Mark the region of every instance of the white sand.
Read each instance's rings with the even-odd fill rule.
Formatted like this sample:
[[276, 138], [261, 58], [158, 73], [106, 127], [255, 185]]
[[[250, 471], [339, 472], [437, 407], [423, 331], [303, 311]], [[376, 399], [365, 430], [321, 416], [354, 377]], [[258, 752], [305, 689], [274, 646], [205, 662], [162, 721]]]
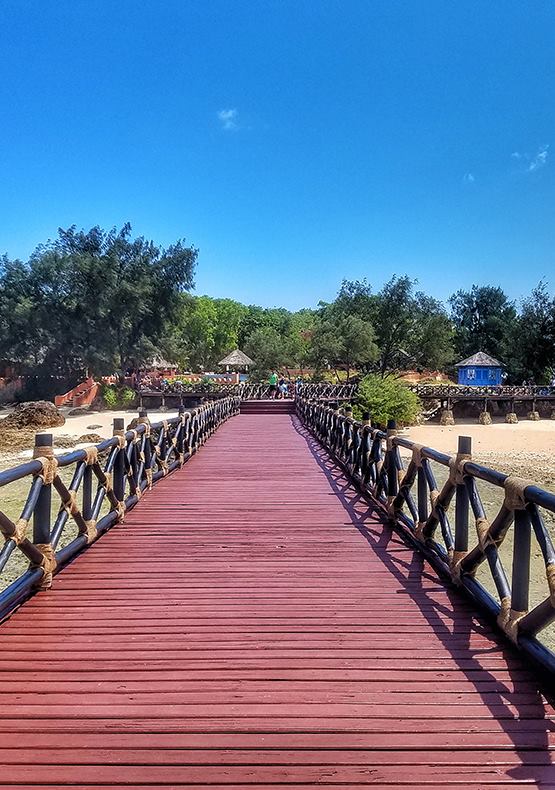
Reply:
[[453, 426], [442, 426], [430, 423], [403, 430], [402, 435], [422, 444], [450, 454], [456, 453], [459, 436], [471, 436], [473, 457], [477, 462], [506, 473], [520, 476], [533, 481], [550, 490], [555, 491], [555, 420], [543, 419], [537, 422], [524, 419], [516, 424], [508, 424], [500, 421], [487, 426], [478, 425], [475, 421], [459, 421]]
[[555, 420], [544, 419], [536, 422], [524, 419], [515, 425], [501, 422], [486, 426], [479, 425], [475, 422], [458, 421], [455, 426], [442, 426], [431, 423], [406, 429], [402, 434], [420, 443], [448, 453], [456, 452], [458, 436], [471, 436], [474, 453], [489, 452], [501, 453], [522, 452], [555, 452]]

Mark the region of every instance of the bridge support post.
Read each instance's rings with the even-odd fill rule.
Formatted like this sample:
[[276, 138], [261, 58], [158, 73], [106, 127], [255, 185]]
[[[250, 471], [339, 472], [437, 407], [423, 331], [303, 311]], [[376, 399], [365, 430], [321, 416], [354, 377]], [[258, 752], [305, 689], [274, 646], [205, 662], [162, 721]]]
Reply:
[[[455, 528], [453, 561], [452, 565], [455, 577], [460, 574], [460, 562], [468, 552], [469, 534], [469, 497], [467, 487], [463, 480], [456, 484], [455, 505]], [[464, 458], [470, 459], [472, 447], [472, 442], [471, 437], [459, 436], [458, 441], [457, 458], [463, 459]]]
[[441, 414], [440, 421], [440, 425], [445, 426], [454, 425], [454, 417], [452, 409], [444, 409]]
[[532, 402], [532, 408], [528, 416], [530, 420], [535, 421], [539, 421], [540, 419], [540, 415], [538, 410], [537, 409], [536, 399], [534, 398]]
[[[43, 475], [43, 483], [35, 507], [33, 517], [33, 542], [42, 555], [41, 566], [43, 570], [43, 577], [38, 586], [42, 589], [49, 589], [52, 584], [52, 575], [56, 565], [55, 555], [51, 542], [51, 515], [52, 493], [52, 479], [56, 473], [56, 463], [53, 452], [53, 434], [37, 434], [35, 440], [34, 457], [48, 460], [54, 469], [50, 475], [45, 471]], [[36, 566], [40, 565], [37, 561]]]
[[518, 419], [517, 415], [515, 411], [515, 404], [514, 399], [511, 399], [509, 407], [509, 412], [505, 416], [505, 422], [510, 424], [514, 424], [518, 423]]
[[488, 401], [485, 397], [483, 411], [479, 414], [478, 421], [479, 425], [488, 425], [492, 424], [492, 418], [488, 410]]
[[394, 501], [399, 489], [398, 472], [395, 454], [395, 448], [392, 440], [396, 433], [396, 424], [395, 420], [388, 420], [387, 426], [386, 453], [385, 463], [387, 476], [387, 496], [389, 515], [391, 519], [394, 519]]
[[[126, 478], [125, 451], [125, 447], [120, 446], [114, 462], [113, 477], [113, 491], [119, 503], [124, 506]], [[114, 418], [113, 423], [113, 435], [124, 439], [125, 434], [124, 418]]]

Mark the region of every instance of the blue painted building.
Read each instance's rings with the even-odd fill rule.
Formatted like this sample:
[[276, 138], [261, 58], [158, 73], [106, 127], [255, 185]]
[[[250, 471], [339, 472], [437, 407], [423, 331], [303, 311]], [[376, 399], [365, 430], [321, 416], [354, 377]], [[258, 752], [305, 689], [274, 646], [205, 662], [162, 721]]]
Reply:
[[497, 386], [502, 384], [502, 364], [492, 357], [483, 352], [479, 352], [457, 364], [458, 374], [458, 384], [468, 386]]

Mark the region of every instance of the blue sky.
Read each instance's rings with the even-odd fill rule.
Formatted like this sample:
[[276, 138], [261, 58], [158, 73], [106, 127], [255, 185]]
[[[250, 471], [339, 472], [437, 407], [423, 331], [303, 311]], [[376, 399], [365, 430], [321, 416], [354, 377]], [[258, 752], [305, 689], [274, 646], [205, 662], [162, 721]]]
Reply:
[[0, 252], [23, 257], [62, 226], [120, 225], [129, 219], [135, 232], [166, 244], [182, 236], [200, 248], [197, 291], [266, 305], [307, 306], [333, 297], [342, 278], [367, 278], [377, 288], [394, 273], [417, 277], [421, 287], [439, 298], [473, 283], [500, 283], [516, 300], [544, 276], [555, 291], [555, 3], [466, 0], [293, 0], [162, 0], [138, 3], [134, 0], [0, 0]]

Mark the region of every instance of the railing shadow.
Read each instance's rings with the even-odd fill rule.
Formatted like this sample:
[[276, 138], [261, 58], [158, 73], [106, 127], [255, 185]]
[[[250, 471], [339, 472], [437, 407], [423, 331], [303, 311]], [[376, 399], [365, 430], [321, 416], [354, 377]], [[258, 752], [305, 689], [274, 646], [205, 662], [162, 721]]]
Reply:
[[[555, 732], [555, 722], [547, 718], [539, 687], [534, 691], [530, 691], [530, 680], [520, 678], [523, 669], [530, 672], [519, 655], [501, 635], [493, 637], [487, 624], [457, 590], [449, 588], [428, 566], [423, 556], [406, 544], [387, 522], [380, 511], [355, 486], [326, 450], [302, 424], [296, 416], [292, 416], [293, 427], [305, 441], [311, 454], [327, 478], [331, 487], [348, 516], [350, 523], [357, 529], [406, 593], [417, 605], [430, 628], [452, 657], [458, 668], [474, 686], [484, 705], [488, 708], [510, 740], [521, 765], [506, 771], [507, 775], [520, 781], [537, 781], [539, 785], [545, 782], [544, 766], [553, 764], [549, 748], [549, 733]], [[493, 689], [499, 688], [500, 682], [492, 672], [482, 666], [478, 658], [490, 652], [499, 652], [508, 660], [506, 669], [513, 685], [513, 692], [506, 685], [500, 690], [482, 692], [473, 679], [479, 674], [481, 681], [491, 681]], [[447, 586], [447, 595], [452, 607], [438, 603], [423, 584], [423, 580]], [[471, 648], [470, 640], [473, 633], [483, 634], [492, 640], [492, 648]], [[405, 548], [408, 560], [391, 551], [392, 542], [400, 548]], [[532, 720], [537, 726], [532, 746], [530, 738]], [[526, 696], [512, 700], [510, 694], [515, 692]], [[525, 720], [530, 723], [525, 727], [520, 725]], [[456, 634], [456, 654], [453, 649]], [[452, 621], [452, 630], [448, 624], [448, 619]]]

